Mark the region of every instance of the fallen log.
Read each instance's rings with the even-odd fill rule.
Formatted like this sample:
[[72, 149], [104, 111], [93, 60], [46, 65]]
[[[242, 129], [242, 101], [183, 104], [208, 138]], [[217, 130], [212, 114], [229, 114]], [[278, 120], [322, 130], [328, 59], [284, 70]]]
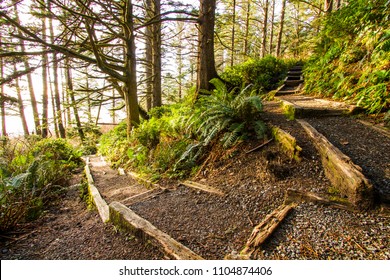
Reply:
[[290, 212], [296, 205], [294, 202], [289, 204], [284, 204], [280, 206], [271, 213], [265, 217], [263, 221], [254, 228], [244, 248], [240, 254], [248, 258], [251, 256], [254, 251], [266, 241], [277, 228], [283, 220]]
[[184, 182], [180, 182], [180, 184], [188, 187], [198, 189], [207, 192], [212, 193], [223, 196], [225, 195], [225, 193], [218, 189], [210, 186], [205, 185], [195, 182], [190, 181], [186, 181]]
[[178, 260], [199, 260], [204, 259], [182, 244], [175, 240], [167, 234], [161, 231], [148, 221], [139, 216], [129, 208], [118, 202], [113, 202], [109, 205], [110, 215], [110, 221], [120, 228], [127, 230], [146, 240], [149, 238], [153, 241], [157, 242], [157, 246], [161, 248], [169, 257]]
[[292, 159], [293, 159], [297, 161], [301, 161], [300, 152], [301, 154], [302, 149], [297, 143], [295, 138], [287, 132], [278, 127], [274, 126], [271, 126], [271, 130], [273, 138], [280, 144], [282, 145], [283, 149], [288, 156]]
[[91, 202], [95, 205], [102, 220], [105, 223], [109, 221], [109, 210], [108, 206], [106, 202], [101, 196], [98, 190], [94, 185], [94, 183], [88, 164], [86, 164], [85, 167], [85, 173], [87, 178], [88, 188], [88, 192], [90, 196]]
[[300, 123], [307, 133], [312, 139], [320, 155], [325, 174], [334, 187], [340, 192], [341, 196], [347, 197], [350, 202], [357, 208], [364, 210], [372, 207], [374, 200], [373, 187], [371, 183], [362, 173], [360, 166], [355, 165], [350, 158], [341, 152], [341, 151], [328, 141], [326, 137], [321, 134], [307, 122], [302, 120], [296, 120]]
[[322, 197], [319, 195], [315, 193], [311, 192], [306, 192], [298, 190], [292, 189], [287, 189], [285, 197], [285, 202], [286, 204], [296, 202], [311, 202], [336, 208], [346, 210], [353, 210], [353, 207], [349, 202], [340, 200], [340, 199], [336, 200], [335, 197], [333, 200], [328, 198]]

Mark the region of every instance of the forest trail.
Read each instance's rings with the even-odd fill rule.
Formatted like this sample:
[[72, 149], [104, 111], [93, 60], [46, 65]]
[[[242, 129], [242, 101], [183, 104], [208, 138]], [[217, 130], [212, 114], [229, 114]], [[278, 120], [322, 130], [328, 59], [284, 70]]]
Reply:
[[[321, 118], [311, 116], [304, 118], [363, 169], [363, 174], [373, 182], [376, 196], [375, 207], [365, 211], [357, 211], [342, 199], [338, 202], [327, 200], [332, 184], [327, 176], [315, 144], [298, 121], [287, 119], [280, 100], [266, 102], [263, 118], [269, 124], [280, 128], [294, 136], [301, 150], [299, 160], [292, 159], [276, 141], [252, 142], [242, 143], [222, 155], [217, 152], [211, 154], [207, 165], [189, 182], [170, 180], [164, 181], [157, 185], [147, 185], [132, 174], [121, 175], [99, 156], [90, 156], [89, 166], [96, 187], [107, 204], [117, 201], [199, 257], [206, 259], [238, 259], [242, 258], [269, 259], [390, 259], [390, 216], [388, 212], [390, 137], [348, 116], [341, 115]], [[105, 224], [99, 219], [96, 211], [88, 211], [83, 203], [77, 197], [77, 190], [72, 188], [61, 203], [45, 214], [30, 234], [2, 244], [2, 259], [169, 259], [164, 248], [146, 236], [118, 230], [120, 225], [110, 222]], [[276, 226], [271, 221], [281, 220], [276, 230], [259, 245], [243, 250], [258, 229], [268, 229]], [[295, 98], [297, 84], [283, 89], [290, 92], [283, 98]], [[204, 191], [198, 186], [209, 186]], [[283, 210], [287, 213], [279, 218]]]
[[[311, 114], [304, 115], [305, 120], [315, 127], [362, 169], [364, 175], [374, 184], [375, 200], [375, 207], [366, 211], [357, 211], [345, 204], [326, 200], [327, 195], [332, 188], [332, 184], [326, 176], [318, 150], [298, 120], [288, 120], [285, 113], [283, 101], [279, 100], [266, 103], [263, 117], [270, 125], [280, 127], [296, 138], [297, 143], [302, 149], [299, 161], [292, 160], [275, 141], [270, 143], [266, 141], [261, 149], [257, 150], [258, 143], [246, 143], [232, 151], [230, 156], [220, 158], [216, 155], [212, 155], [209, 164], [191, 180], [196, 183], [170, 182], [163, 187], [164, 191], [126, 206], [199, 256], [206, 259], [241, 258], [249, 257], [239, 252], [250, 253], [249, 258], [261, 259], [390, 259], [389, 241], [390, 218], [388, 212], [390, 140], [385, 131], [368, 126], [344, 114], [351, 111], [349, 107], [336, 102], [328, 101], [307, 97], [308, 103], [300, 103], [303, 112], [307, 107]], [[258, 247], [242, 250], [252, 237], [256, 226], [268, 228], [276, 225], [269, 223], [270, 215], [279, 215], [287, 206], [293, 209], [291, 213], [284, 215], [278, 229]], [[304, 100], [297, 93], [301, 79], [296, 79], [300, 82], [280, 89], [289, 92], [282, 95], [284, 99]], [[201, 184], [219, 190], [219, 194], [213, 192], [191, 188], [191, 184]], [[137, 189], [138, 185], [130, 178], [128, 184]], [[291, 199], [295, 200], [296, 204], [288, 204]], [[313, 117], [313, 108], [318, 107]], [[99, 189], [104, 188], [97, 183]]]

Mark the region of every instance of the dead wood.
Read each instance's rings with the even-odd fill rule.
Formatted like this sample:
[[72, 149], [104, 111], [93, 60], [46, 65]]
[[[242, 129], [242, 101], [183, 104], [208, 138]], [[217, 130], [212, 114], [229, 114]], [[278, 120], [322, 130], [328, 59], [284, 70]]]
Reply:
[[300, 123], [307, 133], [312, 139], [320, 155], [325, 174], [334, 187], [340, 192], [341, 196], [347, 197], [350, 202], [356, 207], [363, 210], [373, 207], [373, 187], [371, 183], [362, 173], [361, 167], [354, 164], [351, 159], [330, 143], [326, 137], [321, 134], [307, 122], [302, 120], [296, 120]]
[[246, 154], [248, 154], [258, 150], [270, 143], [272, 140], [273, 142], [273, 138], [271, 138], [271, 139], [252, 149], [246, 152]]
[[252, 233], [247, 242], [245, 248], [241, 251], [241, 255], [246, 255], [244, 256], [250, 257], [255, 250], [264, 243], [267, 239], [277, 228], [283, 220], [288, 214], [296, 205], [295, 203], [291, 203], [286, 205], [284, 204], [280, 206], [271, 213], [265, 217], [265, 219], [253, 229]]
[[212, 193], [223, 196], [224, 195], [226, 195], [222, 191], [216, 188], [198, 183], [196, 182], [188, 181], [184, 181], [186, 182], [181, 182], [180, 184], [188, 187], [198, 189], [207, 192]]
[[339, 198], [329, 198], [323, 197], [315, 193], [311, 192], [302, 191], [293, 189], [287, 189], [285, 199], [285, 203], [299, 202], [303, 201], [304, 202], [311, 202], [336, 208], [346, 210], [353, 210], [353, 206], [348, 202], [347, 201], [343, 201]]
[[151, 190], [132, 196], [127, 198], [119, 202], [126, 205], [127, 206], [129, 206], [133, 204], [148, 200], [149, 199], [153, 198], [167, 191], [166, 189], [160, 188], [156, 188]]

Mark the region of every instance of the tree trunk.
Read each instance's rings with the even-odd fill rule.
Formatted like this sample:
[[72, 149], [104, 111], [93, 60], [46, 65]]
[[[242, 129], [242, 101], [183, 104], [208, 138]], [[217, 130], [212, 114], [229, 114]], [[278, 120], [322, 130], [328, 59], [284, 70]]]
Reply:
[[324, 6], [324, 10], [326, 14], [330, 14], [332, 12], [333, 8], [333, 0], [325, 0]]
[[251, 0], [248, 0], [247, 6], [246, 17], [245, 31], [244, 48], [244, 55], [247, 56], [248, 56], [249, 52], [249, 30], [250, 18], [250, 14]]
[[235, 43], [235, 33], [236, 15], [236, 0], [233, 0], [233, 6], [232, 23], [232, 28], [231, 45], [231, 61], [230, 66], [232, 67], [234, 65], [234, 61]]
[[[61, 107], [61, 102], [59, 86], [59, 81], [58, 77], [59, 77], [58, 71], [59, 67], [57, 59], [57, 53], [53, 51], [53, 71], [54, 93], [55, 115], [53, 116], [57, 125], [59, 133], [60, 138], [66, 138], [66, 133], [62, 116]], [[51, 41], [54, 45], [55, 42], [54, 37], [54, 32], [53, 21], [51, 17], [49, 17], [49, 21], [50, 33]], [[47, 5], [49, 9], [50, 12], [51, 9], [51, 1], [47, 0]]]
[[[4, 93], [4, 86], [5, 85], [1, 84], [0, 91], [0, 106], [2, 125], [2, 136], [7, 136], [6, 125], [6, 121], [5, 102], [5, 98], [1, 97]], [[1, 81], [4, 77], [4, 73], [3, 58], [0, 58], [0, 79]], [[0, 45], [2, 41], [1, 33], [0, 34]]]
[[133, 5], [131, 1], [128, 1], [126, 7], [125, 6], [124, 23], [125, 25], [123, 29], [125, 38], [125, 64], [126, 78], [123, 95], [124, 97], [126, 109], [127, 133], [129, 138], [133, 126], [138, 126], [140, 122], [138, 102], [137, 91], [136, 68], [136, 56], [135, 37], [134, 33], [133, 12]]
[[71, 102], [70, 106], [73, 108], [74, 116], [76, 123], [78, 133], [81, 140], [83, 142], [85, 141], [85, 137], [81, 124], [78, 111], [75, 100], [74, 93], [72, 75], [72, 71], [68, 61], [67, 59], [65, 72], [67, 85], [67, 92]]
[[[27, 75], [28, 87], [30, 95], [30, 100], [33, 113], [34, 122], [35, 126], [35, 131], [37, 135], [40, 135], [41, 133], [40, 117], [39, 116], [38, 107], [35, 95], [32, 76], [30, 72]], [[13, 0], [14, 4], [15, 18], [18, 23], [20, 23], [17, 6], [18, 0]], [[22, 53], [26, 51], [25, 45], [23, 39], [19, 39], [19, 40], [20, 45]], [[26, 70], [27, 70], [31, 68], [29, 63], [27, 59], [24, 59], [24, 66]], [[18, 28], [18, 34], [19, 38], [23, 38], [23, 34]]]
[[275, 12], [275, 0], [272, 0], [272, 4], [271, 21], [271, 27], [270, 38], [269, 53], [272, 54], [273, 52], [273, 45], [274, 29]]
[[280, 26], [277, 43], [276, 52], [276, 56], [279, 57], [280, 55], [281, 46], [282, 42], [282, 38], [284, 25], [285, 14], [286, 0], [283, 0], [282, 4], [281, 15], [280, 22]]
[[264, 13], [264, 19], [262, 35], [262, 50], [261, 57], [263, 57], [266, 55], [266, 51], [267, 33], [268, 15], [269, 4], [269, 0], [266, 0], [265, 4]]
[[[145, 48], [146, 80], [147, 78], [146, 87], [146, 100], [147, 112], [148, 110], [149, 112], [152, 107], [153, 97], [153, 66], [152, 67], [153, 59], [152, 37], [153, 31], [153, 26], [147, 26], [145, 32], [146, 36], [145, 41]], [[145, 2], [146, 16], [148, 18], [152, 18], [152, 13], [150, 10], [152, 6], [151, 0], [146, 0]]]
[[336, 8], [337, 10], [341, 8], [341, 0], [336, 0]]
[[160, 23], [161, 15], [160, 17], [161, 11], [161, 5], [160, 0], [153, 0], [153, 12], [154, 16], [157, 21], [153, 26], [153, 32], [152, 36], [153, 40], [152, 42], [153, 50], [153, 107], [160, 107], [162, 104], [161, 76], [161, 21]]
[[[42, 56], [42, 65], [43, 63], [42, 70], [42, 123], [42, 127], [41, 134], [43, 138], [47, 138], [48, 136], [48, 82], [48, 71], [47, 67], [48, 63], [48, 55], [44, 53]], [[42, 16], [42, 35], [45, 39], [46, 35], [46, 18]], [[46, 49], [44, 46], [43, 51]]]
[[210, 90], [212, 87], [210, 83], [209, 83], [211, 79], [219, 77], [218, 76], [215, 66], [214, 49], [214, 34], [215, 16], [216, 0], [201, 0], [200, 3], [199, 26], [198, 59], [198, 64], [197, 90], [198, 94], [200, 90]]
[[[24, 110], [24, 106], [19, 83], [19, 78], [16, 78], [15, 81], [15, 88], [17, 93], [18, 99], [18, 106], [20, 117], [22, 124], [24, 135], [27, 136], [29, 135], [29, 132], [27, 123]], [[14, 63], [14, 72], [16, 72], [17, 71], [16, 66]]]

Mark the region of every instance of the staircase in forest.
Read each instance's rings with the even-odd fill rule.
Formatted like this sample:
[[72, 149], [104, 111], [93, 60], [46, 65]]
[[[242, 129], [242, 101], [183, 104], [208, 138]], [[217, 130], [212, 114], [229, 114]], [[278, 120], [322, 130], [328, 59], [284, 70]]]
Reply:
[[245, 152], [241, 147], [233, 151], [229, 158], [211, 154], [207, 160], [208, 166], [189, 181], [176, 183], [168, 182], [162, 186], [150, 183], [131, 172], [115, 172], [99, 157], [91, 157], [86, 168], [92, 190], [96, 184], [96, 191], [91, 191], [93, 199], [101, 202], [102, 219], [133, 233], [137, 237], [160, 248], [167, 258], [180, 259], [340, 259], [390, 259], [388, 234], [390, 227], [388, 208], [390, 200], [390, 138], [386, 130], [368, 125], [350, 117], [352, 111], [350, 106], [337, 102], [301, 95], [301, 89], [303, 81], [302, 65], [291, 68], [283, 85], [275, 95], [274, 100], [264, 102], [263, 119], [272, 127], [273, 139], [267, 139], [262, 143], [252, 143]]

